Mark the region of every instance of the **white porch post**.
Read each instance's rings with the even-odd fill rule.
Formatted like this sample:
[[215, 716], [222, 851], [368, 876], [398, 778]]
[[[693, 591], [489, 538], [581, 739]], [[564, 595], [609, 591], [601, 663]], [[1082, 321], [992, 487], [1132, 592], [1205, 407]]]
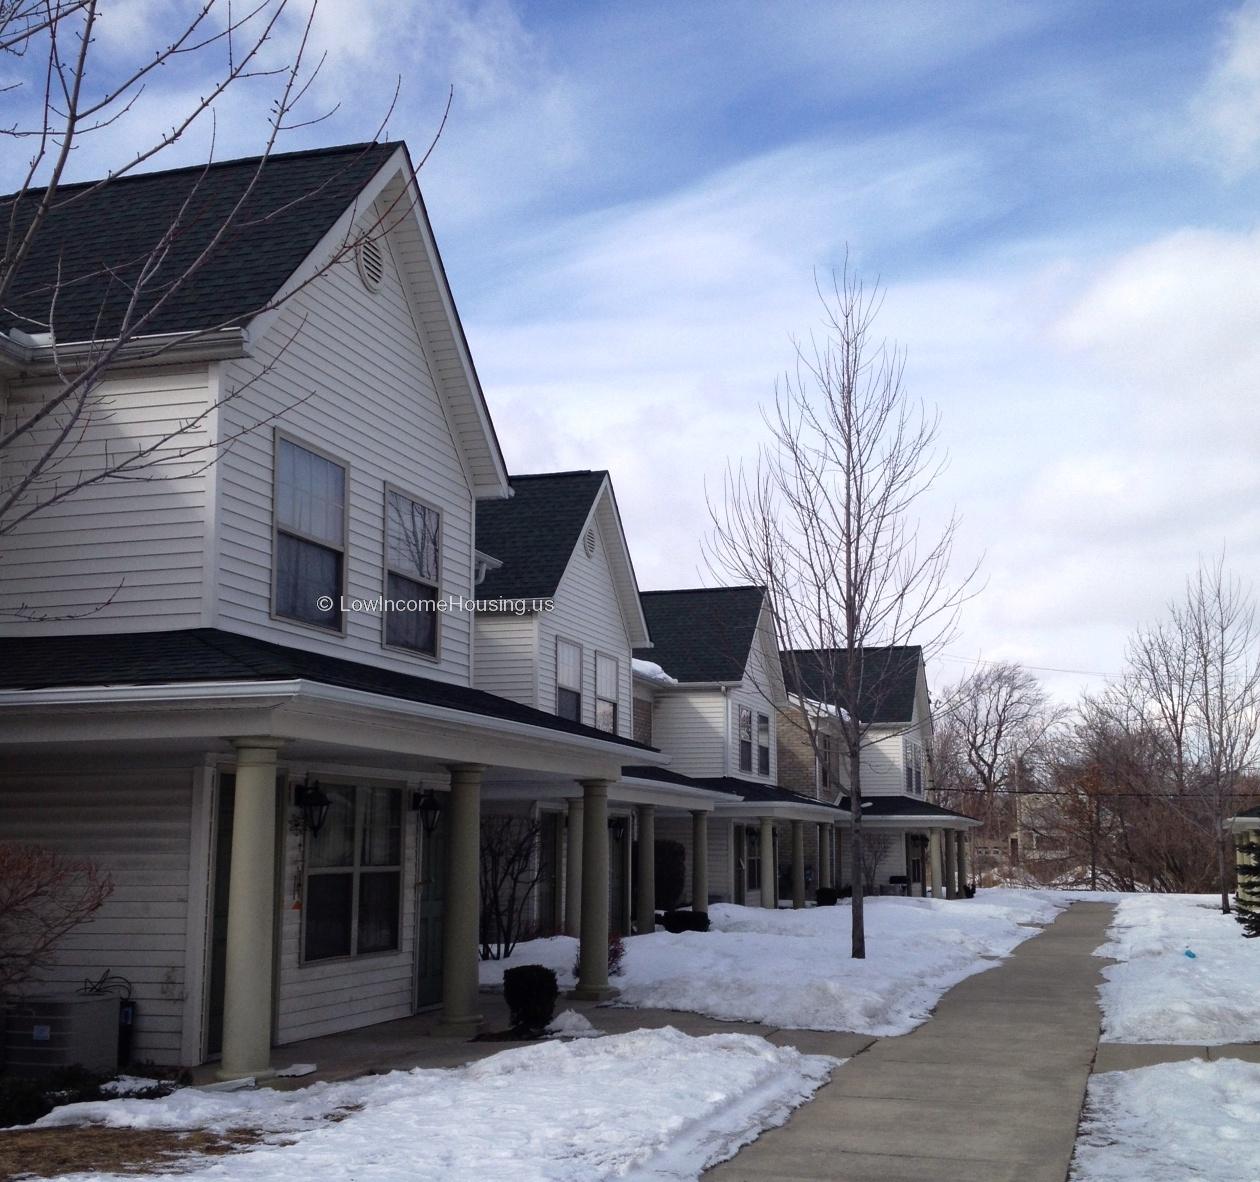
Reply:
[[968, 878], [967, 855], [967, 831], [959, 830], [956, 835], [957, 849], [958, 894], [965, 897]]
[[802, 909], [805, 905], [804, 846], [804, 822], [794, 819], [791, 823], [791, 832], [792, 848], [791, 852], [792, 896], [792, 905], [794, 909]]
[[953, 833], [948, 831], [942, 831], [942, 837], [944, 844], [944, 863], [945, 897], [949, 899], [955, 899], [958, 895], [957, 883], [956, 846]]
[[929, 834], [928, 859], [928, 868], [930, 875], [932, 897], [938, 899], [945, 898], [944, 879], [942, 867], [941, 846], [942, 833], [940, 829], [930, 829]]
[[708, 835], [707, 830], [708, 814], [703, 810], [693, 810], [692, 815], [692, 911], [707, 913], [708, 903]]
[[584, 792], [583, 824], [582, 900], [580, 923], [579, 977], [571, 996], [579, 1000], [603, 1001], [617, 992], [608, 985], [607, 965], [609, 934], [609, 846], [608, 823], [608, 782], [603, 780], [581, 781]]
[[637, 806], [638, 844], [636, 874], [636, 927], [638, 935], [652, 933], [655, 928], [655, 806], [645, 804]]
[[580, 797], [567, 800], [564, 933], [577, 939], [581, 934], [580, 918], [581, 910], [583, 850], [583, 802]]
[[268, 1073], [270, 1068], [275, 900], [276, 786], [276, 757], [280, 742], [264, 738], [235, 739], [236, 764], [228, 906], [222, 1056], [218, 1078], [229, 1079]]
[[818, 887], [823, 888], [834, 888], [832, 825], [828, 822], [818, 823], [819, 871], [819, 878]]
[[447, 851], [446, 896], [444, 908], [443, 971], [443, 1018], [438, 1030], [444, 1034], [473, 1034], [480, 1028], [482, 1017], [478, 1010], [478, 981], [480, 857], [480, 794], [483, 768], [479, 765], [452, 765], [448, 768], [451, 781]]
[[778, 871], [774, 849], [774, 823], [772, 818], [764, 816], [760, 819], [760, 890], [761, 906], [771, 908], [777, 908], [778, 896]]

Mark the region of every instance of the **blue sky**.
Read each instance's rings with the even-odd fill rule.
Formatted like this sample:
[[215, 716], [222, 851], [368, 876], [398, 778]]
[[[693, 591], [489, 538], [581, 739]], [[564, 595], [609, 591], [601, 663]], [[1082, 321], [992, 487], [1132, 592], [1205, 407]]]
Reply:
[[[289, 138], [290, 148], [371, 136], [399, 73], [404, 89], [387, 131], [422, 150], [453, 82], [455, 106], [421, 182], [491, 408], [513, 470], [610, 467], [644, 588], [708, 582], [698, 542], [708, 525], [704, 491], [759, 438], [758, 408], [818, 318], [812, 275], [850, 255], [859, 272], [886, 285], [882, 330], [906, 350], [909, 390], [940, 410], [951, 466], [924, 508], [928, 522], [961, 512], [960, 563], [983, 553], [986, 584], [937, 670], [944, 681], [977, 655], [1084, 673], [1045, 675], [1064, 696], [1121, 668], [1125, 636], [1173, 595], [1199, 555], [1227, 544], [1231, 566], [1250, 579], [1260, 556], [1260, 223], [1260, 6], [1197, 0], [1152, 2], [590, 3], [322, 1], [315, 42], [330, 54], [311, 106], [342, 102], [334, 117]], [[172, 69], [119, 127], [75, 162], [85, 176], [160, 125], [205, 79]], [[113, 0], [100, 46], [111, 69], [158, 32], [172, 10], [154, 0]], [[219, 105], [216, 155], [250, 153], [270, 84], [260, 81]], [[201, 158], [206, 149], [205, 129], [167, 154], [168, 165]], [[296, 34], [292, 16], [272, 51], [282, 55]]]

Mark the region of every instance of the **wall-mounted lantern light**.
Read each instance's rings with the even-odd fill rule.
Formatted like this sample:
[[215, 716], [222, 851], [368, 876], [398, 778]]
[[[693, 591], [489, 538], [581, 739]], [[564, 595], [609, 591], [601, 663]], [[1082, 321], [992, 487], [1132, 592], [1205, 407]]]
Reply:
[[418, 812], [425, 836], [433, 835], [441, 816], [441, 807], [435, 793], [431, 790], [413, 793], [412, 802], [412, 807], [414, 811]]
[[332, 801], [321, 788], [318, 781], [311, 783], [308, 776], [307, 781], [295, 790], [295, 802], [301, 810], [305, 827], [316, 837], [326, 821]]

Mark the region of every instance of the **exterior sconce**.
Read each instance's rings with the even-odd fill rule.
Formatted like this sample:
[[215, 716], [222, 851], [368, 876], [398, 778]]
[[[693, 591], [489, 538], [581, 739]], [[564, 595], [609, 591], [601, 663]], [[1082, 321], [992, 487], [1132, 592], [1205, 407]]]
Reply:
[[326, 821], [332, 801], [321, 788], [318, 781], [311, 783], [308, 778], [307, 782], [296, 789], [294, 802], [301, 808], [304, 825], [316, 837]]
[[614, 841], [620, 841], [625, 838], [627, 827], [626, 819], [621, 816], [614, 816], [609, 823], [610, 833]]
[[425, 836], [431, 836], [436, 828], [441, 816], [441, 808], [436, 796], [432, 790], [414, 793], [412, 799], [412, 809], [418, 813]]

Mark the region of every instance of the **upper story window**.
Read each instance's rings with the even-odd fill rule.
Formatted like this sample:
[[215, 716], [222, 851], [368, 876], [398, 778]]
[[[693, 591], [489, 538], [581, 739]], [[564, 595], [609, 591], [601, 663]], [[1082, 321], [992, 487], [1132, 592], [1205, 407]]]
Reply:
[[341, 598], [344, 586], [346, 514], [346, 469], [344, 465], [277, 434], [276, 439], [274, 486], [274, 572], [273, 609], [276, 615], [335, 631], [342, 629]]
[[822, 790], [831, 791], [835, 789], [838, 777], [838, 763], [836, 746], [834, 737], [829, 733], [820, 734], [819, 775], [819, 786]]
[[903, 743], [905, 774], [905, 790], [907, 794], [923, 795], [923, 750], [919, 744], [906, 740]]
[[556, 715], [580, 723], [582, 715], [582, 651], [580, 645], [558, 638], [556, 653]]
[[753, 712], [749, 706], [739, 706], [738, 713], [739, 771], [752, 772], [753, 746]]
[[386, 493], [386, 598], [390, 601], [384, 616], [385, 644], [432, 656], [437, 656], [439, 614], [436, 607], [440, 583], [440, 512], [390, 488]]
[[303, 915], [303, 960], [310, 961], [398, 950], [401, 910], [402, 832], [401, 794], [397, 789], [328, 785], [324, 790], [332, 803], [320, 832], [310, 838]]
[[759, 774], [768, 776], [770, 772], [770, 720], [768, 715], [757, 713], [757, 769]]
[[595, 662], [596, 683], [595, 726], [599, 729], [617, 734], [618, 719], [619, 663], [616, 658], [602, 653], [596, 653]]

